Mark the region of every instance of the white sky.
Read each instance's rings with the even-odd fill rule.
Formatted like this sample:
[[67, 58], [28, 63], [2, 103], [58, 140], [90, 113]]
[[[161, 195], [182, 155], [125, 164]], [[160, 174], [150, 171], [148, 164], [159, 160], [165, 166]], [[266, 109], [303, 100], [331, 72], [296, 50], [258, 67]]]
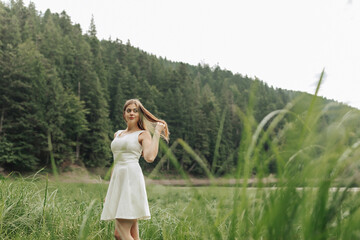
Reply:
[[[125, 43], [129, 39], [132, 45], [150, 53], [175, 61], [180, 61], [192, 64], [205, 63], [213, 66], [217, 64], [222, 68], [253, 77], [255, 76], [272, 86], [286, 89], [297, 90], [313, 93], [322, 69], [325, 68], [326, 77], [320, 91], [320, 95], [360, 108], [360, 0], [100, 0], [31, 0], [35, 3], [37, 10], [44, 12], [48, 8], [53, 12], [66, 11], [74, 23], [79, 23], [85, 33], [89, 28], [91, 16], [94, 15], [99, 39], [118, 38]], [[27, 6], [30, 0], [23, 1]]]

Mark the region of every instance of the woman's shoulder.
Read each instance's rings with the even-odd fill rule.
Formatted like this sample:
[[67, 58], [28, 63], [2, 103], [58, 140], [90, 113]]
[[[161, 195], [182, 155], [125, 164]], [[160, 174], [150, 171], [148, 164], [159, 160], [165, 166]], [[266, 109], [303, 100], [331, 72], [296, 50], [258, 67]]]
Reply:
[[123, 131], [125, 130], [117, 130], [114, 134], [114, 138], [118, 135]]
[[140, 144], [141, 145], [142, 145], [144, 140], [147, 141], [152, 138], [151, 137], [151, 136], [149, 131], [147, 130], [141, 130], [138, 136], [138, 141]]
[[148, 130], [140, 130], [139, 133], [140, 131], [139, 136], [139, 138], [146, 138], [151, 137], [150, 131]]

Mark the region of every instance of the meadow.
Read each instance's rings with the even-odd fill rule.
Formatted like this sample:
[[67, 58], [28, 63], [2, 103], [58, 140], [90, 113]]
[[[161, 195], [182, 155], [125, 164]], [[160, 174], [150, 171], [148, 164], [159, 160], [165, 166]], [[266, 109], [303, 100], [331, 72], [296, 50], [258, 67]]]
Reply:
[[[107, 188], [107, 184], [48, 182], [43, 176], [27, 177], [10, 180], [1, 180], [1, 222], [0, 229], [2, 239], [112, 239], [114, 227], [113, 221], [105, 222], [100, 220], [103, 199]], [[148, 185], [149, 202], [153, 219], [146, 221], [140, 221], [140, 231], [142, 239], [193, 239], [216, 238], [217, 231], [228, 231], [229, 225], [229, 218], [233, 206], [232, 201], [235, 188], [231, 187], [203, 187], [199, 188], [187, 187], [173, 187], [157, 185]], [[216, 231], [211, 230], [218, 224]], [[256, 192], [250, 191], [253, 195]], [[218, 223], [214, 222], [216, 218]]]
[[[150, 208], [152, 216], [151, 220], [140, 221], [140, 229], [141, 239], [356, 239], [360, 233], [359, 224], [360, 216], [358, 208], [360, 201], [360, 193], [341, 190], [329, 193], [324, 200], [323, 189], [263, 188], [248, 188], [211, 186], [205, 187], [178, 187], [155, 185], [147, 185]], [[49, 182], [41, 175], [32, 177], [1, 180], [0, 211], [0, 239], [113, 239], [114, 222], [100, 221], [103, 200], [108, 184], [98, 183], [67, 183], [53, 181]]]

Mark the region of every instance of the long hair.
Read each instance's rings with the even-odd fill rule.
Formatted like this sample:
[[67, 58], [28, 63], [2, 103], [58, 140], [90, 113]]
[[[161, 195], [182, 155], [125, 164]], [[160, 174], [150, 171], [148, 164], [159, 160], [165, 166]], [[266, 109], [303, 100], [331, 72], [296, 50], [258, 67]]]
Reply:
[[124, 116], [126, 108], [131, 104], [135, 104], [139, 109], [140, 116], [137, 124], [140, 129], [144, 130], [148, 130], [153, 133], [157, 122], [159, 122], [164, 124], [165, 126], [164, 130], [160, 133], [160, 136], [166, 140], [168, 143], [169, 139], [169, 132], [167, 123], [163, 120], [157, 118], [146, 109], [138, 99], [130, 99], [125, 102], [123, 109], [123, 116], [124, 120], [125, 120]]

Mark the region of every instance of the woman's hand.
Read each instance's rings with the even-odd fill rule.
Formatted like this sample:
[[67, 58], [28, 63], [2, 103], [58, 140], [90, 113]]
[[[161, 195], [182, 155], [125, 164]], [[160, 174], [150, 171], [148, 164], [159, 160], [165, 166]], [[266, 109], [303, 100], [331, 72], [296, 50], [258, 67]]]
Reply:
[[157, 124], [155, 128], [155, 132], [159, 133], [159, 134], [164, 130], [165, 126], [166, 125], [160, 122], [157, 122]]

